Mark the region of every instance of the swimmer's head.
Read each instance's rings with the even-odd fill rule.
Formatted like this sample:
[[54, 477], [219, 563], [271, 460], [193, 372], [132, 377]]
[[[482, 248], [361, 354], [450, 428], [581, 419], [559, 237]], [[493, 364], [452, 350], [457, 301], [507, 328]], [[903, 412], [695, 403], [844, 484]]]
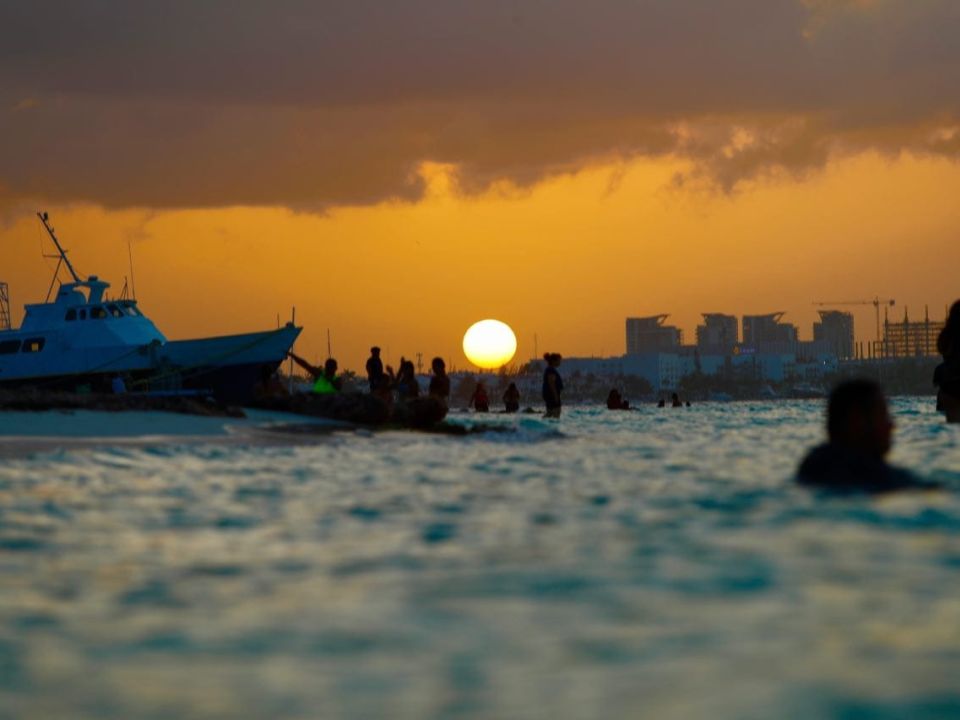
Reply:
[[892, 433], [894, 425], [889, 414], [885, 397], [879, 385], [872, 380], [858, 379], [843, 382], [832, 391], [828, 402], [827, 429], [830, 442], [882, 458], [889, 452], [892, 441]]

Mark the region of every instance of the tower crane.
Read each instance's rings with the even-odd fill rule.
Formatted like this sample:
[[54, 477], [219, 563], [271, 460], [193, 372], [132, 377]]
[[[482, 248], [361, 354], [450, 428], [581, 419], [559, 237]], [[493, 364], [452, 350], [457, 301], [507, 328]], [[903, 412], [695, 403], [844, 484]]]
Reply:
[[890, 299], [880, 298], [876, 296], [872, 300], [840, 301], [831, 302], [825, 301], [814, 301], [813, 305], [820, 306], [862, 305], [873, 305], [875, 309], [877, 342], [881, 341], [880, 332], [880, 328], [879, 309], [881, 305], [891, 307], [895, 305], [895, 299]]

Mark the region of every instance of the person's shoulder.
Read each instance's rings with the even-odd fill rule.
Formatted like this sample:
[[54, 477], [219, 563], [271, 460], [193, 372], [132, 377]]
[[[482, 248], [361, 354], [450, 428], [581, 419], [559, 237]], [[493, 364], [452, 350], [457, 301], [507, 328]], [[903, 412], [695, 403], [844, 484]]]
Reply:
[[829, 443], [824, 443], [813, 448], [808, 452], [802, 461], [798, 470], [798, 477], [802, 478], [811, 476], [834, 458], [835, 454], [834, 448]]
[[798, 483], [805, 486], [844, 493], [879, 493], [911, 489], [935, 489], [941, 486], [937, 483], [921, 479], [908, 470], [887, 464], [883, 459], [871, 457], [848, 449], [825, 443], [812, 449], [803, 460], [798, 469], [796, 479]]

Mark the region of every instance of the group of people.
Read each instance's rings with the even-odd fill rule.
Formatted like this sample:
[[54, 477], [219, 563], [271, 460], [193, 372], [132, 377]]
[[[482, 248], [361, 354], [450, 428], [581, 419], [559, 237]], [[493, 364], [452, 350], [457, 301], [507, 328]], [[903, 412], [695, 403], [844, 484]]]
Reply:
[[[472, 394], [469, 400], [469, 406], [474, 408], [478, 412], [486, 413], [490, 411], [490, 407], [489, 398], [483, 381], [478, 381]], [[505, 413], [515, 413], [519, 411], [520, 403], [520, 393], [515, 383], [511, 382], [503, 394], [502, 399]]]
[[[929, 483], [919, 480], [909, 472], [887, 465], [885, 458], [891, 448], [893, 425], [881, 386], [870, 380], [851, 380], [839, 384], [829, 396], [827, 414], [827, 442], [813, 449], [802, 462], [797, 473], [800, 484], [841, 489], [883, 491], [907, 487], [930, 487]], [[944, 360], [935, 370], [933, 381], [938, 390], [937, 407], [950, 423], [960, 423], [960, 300], [951, 306], [945, 326], [938, 337], [937, 347]], [[392, 406], [394, 394], [401, 400], [416, 398], [420, 393], [413, 362], [402, 357], [397, 374], [380, 359], [380, 348], [373, 347], [366, 366], [370, 392]], [[562, 406], [563, 382], [558, 369], [562, 360], [560, 353], [546, 353], [541, 394], [546, 407], [545, 418], [559, 418]], [[290, 351], [289, 356], [313, 376], [313, 392], [322, 394], [341, 391], [343, 381], [337, 374], [337, 362], [332, 357], [319, 369]], [[432, 373], [428, 395], [449, 404], [450, 382], [443, 359], [437, 356], [431, 363]], [[483, 381], [477, 383], [469, 403], [478, 412], [489, 412], [490, 402]], [[510, 383], [502, 398], [506, 412], [518, 412], [520, 403], [520, 393], [515, 383]], [[629, 409], [629, 404], [614, 387], [607, 397], [607, 408], [616, 410]], [[672, 407], [684, 406], [675, 392], [672, 397]], [[662, 407], [666, 404], [662, 398], [658, 405]]]
[[[394, 373], [392, 367], [384, 364], [380, 356], [382, 350], [374, 345], [365, 366], [370, 393], [380, 398], [389, 406], [393, 405], [394, 397], [401, 401], [409, 400], [420, 396], [420, 390], [416, 375], [416, 370], [412, 361], [401, 358], [398, 371]], [[337, 375], [338, 365], [336, 359], [328, 358], [322, 368], [315, 366], [291, 351], [287, 355], [310, 375], [313, 381], [311, 392], [319, 394], [335, 393], [342, 390], [342, 378]], [[544, 373], [543, 394], [547, 417], [559, 417], [563, 384], [558, 369], [562, 358], [559, 353], [548, 353], [544, 355], [547, 367]], [[434, 357], [431, 363], [432, 374], [427, 395], [448, 405], [450, 393], [450, 381], [444, 360], [440, 357]], [[468, 403], [478, 412], [490, 412], [489, 397], [483, 382], [479, 380]], [[514, 413], [520, 410], [520, 393], [516, 383], [510, 382], [502, 397], [505, 412]]]
[[[411, 360], [401, 357], [396, 375], [390, 365], [384, 366], [380, 355], [381, 351], [379, 347], [373, 346], [365, 367], [371, 394], [381, 398], [388, 406], [392, 406], [394, 395], [402, 402], [420, 397], [420, 388], [416, 376], [416, 368]], [[446, 373], [445, 361], [440, 357], [434, 357], [431, 364], [432, 376], [427, 395], [440, 401], [445, 405], [448, 403], [450, 392], [450, 380]]]

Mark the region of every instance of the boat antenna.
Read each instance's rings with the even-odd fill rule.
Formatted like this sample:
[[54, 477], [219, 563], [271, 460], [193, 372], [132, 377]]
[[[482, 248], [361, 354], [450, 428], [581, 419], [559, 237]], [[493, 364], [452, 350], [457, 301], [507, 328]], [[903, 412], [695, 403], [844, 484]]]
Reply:
[[[37, 212], [38, 217], [54, 243], [58, 251], [61, 262], [65, 264], [74, 280], [77, 283], [83, 282], [76, 272], [68, 258], [66, 252], [60, 244], [55, 234], [54, 229], [48, 222], [48, 212]], [[57, 269], [59, 271], [59, 262]]]
[[328, 352], [327, 357], [330, 358], [333, 356], [332, 352], [331, 339], [330, 330], [331, 329], [327, 328], [327, 348]]
[[131, 293], [133, 301], [136, 301], [137, 297], [135, 286], [135, 282], [134, 269], [132, 255], [131, 239], [128, 236], [127, 240], [128, 248], [128, 259], [130, 274]]
[[[293, 393], [293, 358], [291, 354], [289, 359], [288, 380], [288, 393], [292, 395]], [[291, 325], [295, 325], [296, 311], [295, 306], [292, 306], [291, 315]], [[295, 345], [295, 339], [294, 342], [291, 346], [288, 355], [293, 352], [293, 345]]]

